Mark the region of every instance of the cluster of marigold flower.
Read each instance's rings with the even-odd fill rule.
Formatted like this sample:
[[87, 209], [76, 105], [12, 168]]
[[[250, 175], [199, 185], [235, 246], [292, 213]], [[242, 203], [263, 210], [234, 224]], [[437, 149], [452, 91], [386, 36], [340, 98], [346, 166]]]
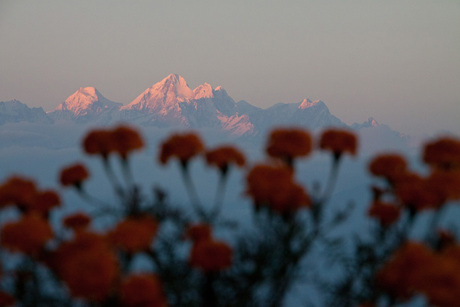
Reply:
[[[460, 245], [456, 240], [454, 234], [442, 227], [440, 223], [443, 212], [449, 209], [447, 205], [451, 202], [460, 200], [460, 140], [450, 137], [442, 137], [425, 145], [423, 153], [423, 161], [428, 167], [428, 173], [424, 175], [415, 172], [409, 169], [407, 161], [401, 156], [397, 154], [383, 154], [376, 157], [370, 162], [369, 169], [371, 174], [383, 180], [383, 184], [373, 187], [374, 200], [368, 212], [371, 217], [377, 219], [383, 229], [388, 231], [402, 222], [406, 227], [400, 246], [379, 269], [376, 275], [376, 285], [394, 300], [399, 301], [406, 301], [416, 295], [424, 295], [431, 306], [458, 306], [458, 294], [460, 290]], [[422, 213], [432, 213], [432, 221], [428, 224], [427, 235], [417, 241], [411, 240], [408, 234], [416, 219]]]
[[[152, 212], [138, 205], [132, 206], [129, 192], [114, 177], [112, 182], [127, 208], [122, 208], [122, 217], [102, 234], [91, 229], [92, 217], [83, 212], [71, 214], [62, 220], [63, 229], [53, 230], [49, 222], [52, 211], [61, 205], [60, 197], [55, 191], [39, 189], [32, 180], [18, 176], [8, 178], [0, 187], [0, 209], [9, 208], [17, 213], [17, 218], [2, 225], [0, 236], [1, 250], [11, 252], [48, 269], [57, 279], [57, 284], [75, 298], [95, 304], [114, 302], [127, 306], [168, 306], [167, 292], [160, 277], [153, 272], [131, 272], [125, 261], [140, 253], [154, 254], [155, 240], [162, 225]], [[407, 162], [399, 155], [380, 155], [370, 163], [370, 173], [385, 179], [386, 186], [374, 188], [374, 201], [368, 213], [385, 228], [395, 225], [405, 209], [412, 220], [419, 211], [427, 209], [440, 210], [447, 201], [460, 199], [460, 141], [446, 138], [426, 145], [424, 160], [431, 168], [431, 172], [426, 178], [408, 170]], [[312, 198], [303, 186], [295, 180], [295, 164], [298, 159], [308, 156], [315, 147], [331, 153], [335, 170], [343, 154], [356, 155], [357, 139], [353, 133], [337, 129], [328, 129], [322, 133], [316, 145], [308, 132], [300, 129], [276, 129], [269, 135], [266, 151], [271, 161], [247, 168], [246, 195], [252, 199], [255, 210], [267, 210], [285, 217], [293, 216], [301, 209], [314, 209], [323, 203]], [[192, 203], [191, 211], [196, 215], [193, 221], [184, 226], [184, 237], [192, 241], [187, 260], [189, 266], [208, 276], [231, 268], [234, 251], [230, 245], [212, 236], [213, 221], [220, 215], [221, 199], [209, 211], [199, 201], [189, 173], [189, 164], [194, 157], [203, 156], [210, 167], [217, 167], [223, 185], [231, 167], [246, 167], [246, 157], [234, 146], [222, 146], [208, 151], [198, 135], [191, 133], [173, 135], [162, 143], [158, 158], [161, 165], [173, 160], [178, 160]], [[376, 277], [378, 285], [389, 295], [405, 300], [416, 293], [425, 294], [431, 303], [445, 306], [451, 297], [460, 290], [460, 279], [455, 273], [460, 267], [460, 247], [452, 237], [437, 240], [436, 249], [420, 243], [410, 242], [404, 243], [389, 260], [381, 266]], [[109, 156], [118, 156], [129, 178], [129, 158], [131, 153], [144, 147], [143, 139], [135, 129], [124, 125], [109, 129], [92, 130], [83, 140], [83, 149], [87, 154], [101, 157], [108, 175], [113, 177]], [[0, 305], [12, 305], [28, 298], [31, 294], [20, 290], [25, 288], [40, 289], [40, 285], [31, 278], [33, 272], [20, 272], [11, 269], [2, 271], [1, 278], [10, 280], [10, 287], [0, 293]], [[87, 197], [85, 185], [90, 173], [83, 164], [77, 163], [64, 168], [60, 174], [60, 183], [66, 187], [72, 187], [83, 196]], [[439, 287], [428, 287], [427, 279], [433, 279]]]

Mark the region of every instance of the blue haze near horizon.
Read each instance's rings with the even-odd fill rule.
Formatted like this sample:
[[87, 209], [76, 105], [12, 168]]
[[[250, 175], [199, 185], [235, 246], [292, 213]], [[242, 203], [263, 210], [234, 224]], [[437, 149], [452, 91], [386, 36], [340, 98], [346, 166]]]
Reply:
[[178, 73], [186, 79], [192, 88], [207, 81], [214, 87], [222, 85], [235, 100], [243, 99], [259, 107], [267, 107], [279, 102], [298, 102], [307, 97], [325, 101], [333, 114], [348, 124], [362, 122], [371, 116], [401, 132], [409, 134], [432, 134], [447, 131], [460, 134], [460, 39], [460, 2], [447, 0], [369, 1], [351, 0], [313, 1], [211, 1], [207, 0], [187, 1], [80, 1], [66, 2], [53, 0], [35, 1], [21, 1], [1, 0], [0, 5], [0, 66], [0, 101], [17, 99], [31, 106], [52, 110], [80, 87], [93, 86], [109, 99], [127, 104], [148, 87], [171, 73]]

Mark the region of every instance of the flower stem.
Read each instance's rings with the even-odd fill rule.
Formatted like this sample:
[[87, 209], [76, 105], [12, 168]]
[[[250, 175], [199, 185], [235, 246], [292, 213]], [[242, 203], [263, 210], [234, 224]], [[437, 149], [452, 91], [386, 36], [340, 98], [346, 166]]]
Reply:
[[108, 178], [112, 185], [117, 195], [122, 197], [124, 193], [122, 188], [116, 177], [110, 164], [108, 158], [104, 158], [103, 161], [103, 166]]
[[340, 158], [338, 158], [334, 156], [334, 157], [330, 171], [329, 177], [328, 178], [326, 187], [322, 196], [320, 199], [319, 203], [324, 204], [329, 200], [332, 195], [334, 189], [337, 181], [339, 164]]
[[191, 204], [195, 212], [198, 216], [204, 220], [206, 220], [206, 215], [202, 208], [200, 204], [200, 201], [188, 169], [188, 165], [186, 164], [181, 164], [181, 172], [184, 183], [191, 202]]
[[125, 180], [128, 186], [132, 187], [133, 185], [134, 187], [134, 177], [133, 175], [130, 167], [128, 158], [126, 157], [127, 158], [122, 158], [121, 161], [122, 169]]
[[214, 219], [218, 217], [222, 208], [225, 192], [225, 188], [227, 180], [227, 173], [221, 173], [216, 191], [215, 199], [213, 208], [210, 215], [210, 219]]

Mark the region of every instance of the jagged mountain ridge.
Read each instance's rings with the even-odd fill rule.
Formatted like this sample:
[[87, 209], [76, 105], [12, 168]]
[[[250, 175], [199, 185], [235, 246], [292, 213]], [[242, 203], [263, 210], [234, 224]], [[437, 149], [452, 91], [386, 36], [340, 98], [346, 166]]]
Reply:
[[17, 100], [11, 100], [4, 102], [0, 102], [0, 125], [7, 123], [16, 122], [44, 123], [53, 123], [52, 119], [50, 119], [42, 108], [30, 108], [25, 104]]
[[[127, 122], [143, 126], [174, 127], [221, 130], [236, 135], [262, 135], [275, 126], [299, 126], [314, 130], [332, 126], [341, 127], [349, 127], [331, 113], [325, 103], [319, 100], [314, 101], [306, 99], [296, 103], [279, 103], [271, 107], [264, 109], [254, 106], [243, 100], [236, 103], [221, 86], [214, 88], [207, 83], [197, 86], [194, 90], [190, 88], [182, 77], [176, 74], [171, 74], [143, 92], [130, 103], [126, 105], [108, 100], [94, 87], [81, 88], [70, 96], [53, 111], [43, 115], [50, 122], [70, 121], [76, 123], [112, 124], [118, 122]], [[364, 124], [350, 127], [357, 130], [364, 128]], [[2, 122], [20, 121], [20, 115], [17, 120], [9, 119]], [[0, 117], [4, 112], [0, 110]]]
[[111, 101], [106, 98], [94, 87], [82, 87], [70, 96], [53, 111], [47, 114], [55, 121], [72, 121], [86, 123], [84, 122], [99, 121], [97, 122], [104, 121], [109, 122], [111, 119], [111, 113], [117, 112], [124, 104]]
[[[330, 126], [347, 126], [330, 113], [326, 105], [320, 101], [305, 100], [299, 103], [289, 104], [278, 104], [267, 109], [258, 108], [245, 101], [235, 102], [220, 85], [214, 89], [208, 82], [191, 89], [183, 78], [176, 74], [171, 74], [144, 91], [130, 103], [124, 106], [108, 101], [94, 88], [87, 88], [81, 89], [71, 96], [55, 110], [49, 113], [54, 120], [63, 119], [79, 122], [94, 121], [98, 123], [128, 122], [144, 126], [198, 128], [220, 129], [235, 135], [254, 134], [264, 133], [274, 125], [296, 125], [315, 129]], [[95, 105], [111, 106], [94, 108]], [[87, 92], [91, 89], [91, 94]], [[92, 98], [88, 100], [88, 96]]]
[[119, 120], [125, 120], [142, 125], [152, 125], [162, 127], [177, 126], [181, 127], [222, 129], [239, 135], [253, 132], [253, 126], [250, 122], [248, 116], [237, 114], [235, 101], [230, 97], [222, 87], [216, 87], [214, 90], [209, 83], [205, 83], [192, 90], [187, 84], [185, 80], [179, 75], [172, 74], [167, 77], [146, 90], [129, 104], [120, 108]]

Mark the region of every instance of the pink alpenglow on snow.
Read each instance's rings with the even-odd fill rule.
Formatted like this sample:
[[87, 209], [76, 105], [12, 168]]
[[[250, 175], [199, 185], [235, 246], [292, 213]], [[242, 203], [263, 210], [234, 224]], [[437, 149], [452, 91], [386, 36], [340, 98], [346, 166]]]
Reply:
[[122, 104], [111, 101], [104, 97], [96, 88], [92, 87], [81, 87], [80, 89], [70, 96], [62, 103], [56, 108], [56, 111], [68, 111], [72, 112], [76, 116], [82, 116], [88, 114], [88, 112], [100, 112], [103, 110], [111, 109], [116, 108], [114, 109], [120, 108]]

